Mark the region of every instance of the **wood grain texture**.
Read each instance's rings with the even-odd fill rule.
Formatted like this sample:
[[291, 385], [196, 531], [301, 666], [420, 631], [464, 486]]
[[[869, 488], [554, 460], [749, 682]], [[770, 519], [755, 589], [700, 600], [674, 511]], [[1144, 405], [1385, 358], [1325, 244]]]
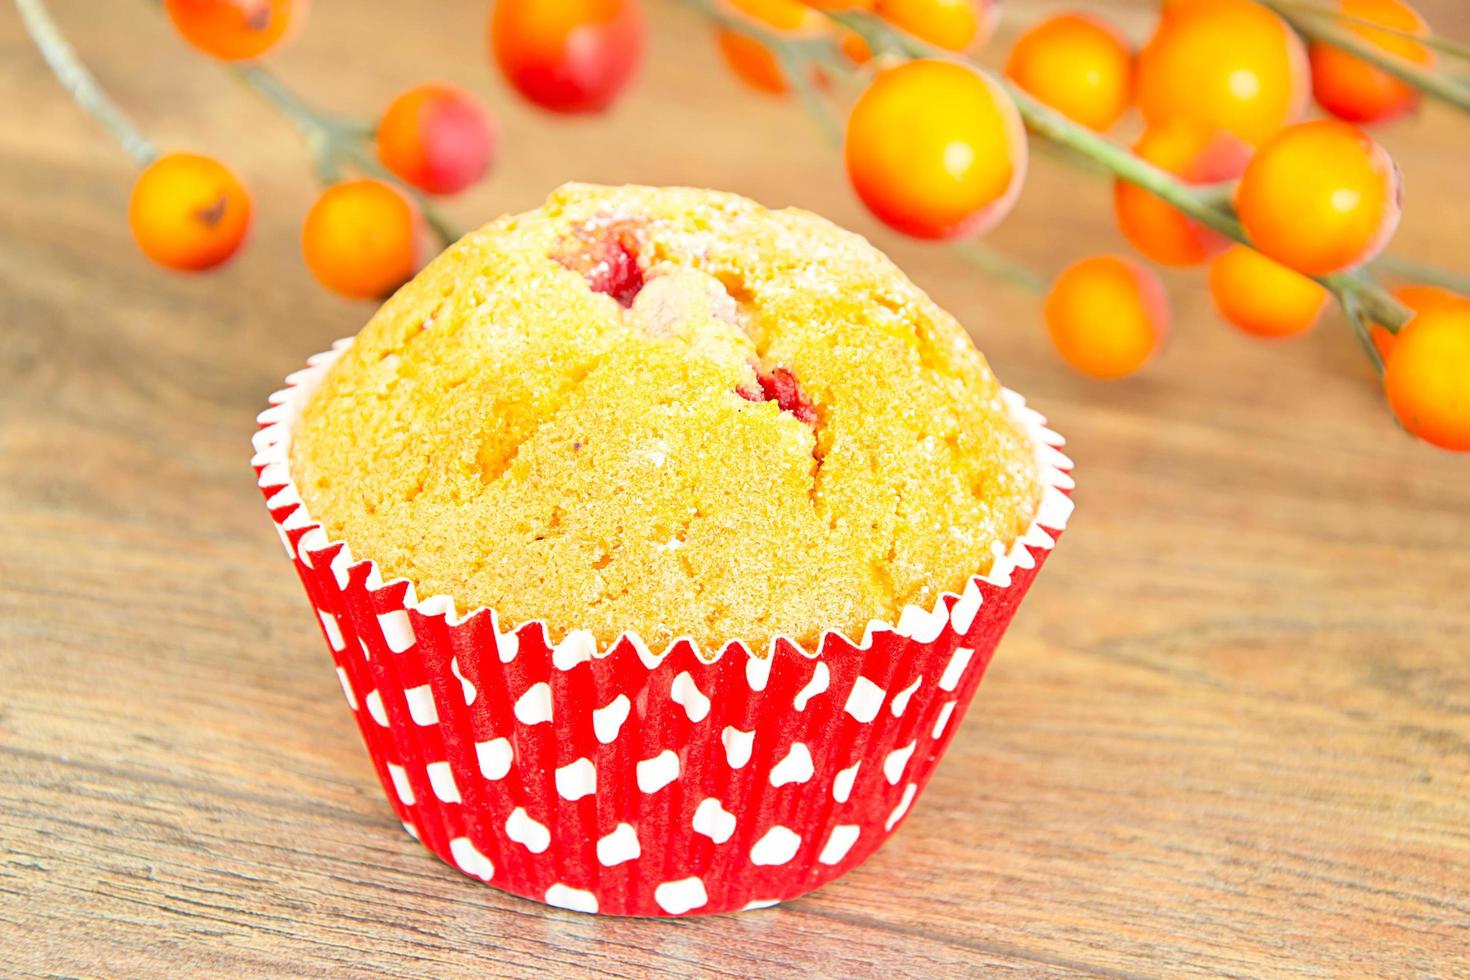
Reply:
[[[280, 72], [315, 101], [368, 115], [401, 85], [443, 75], [487, 93], [505, 120], [504, 158], [492, 180], [449, 208], [463, 224], [532, 205], [562, 179], [710, 185], [811, 208], [870, 234], [972, 330], [998, 371], [1068, 434], [1079, 477], [1075, 523], [1015, 622], [945, 763], [899, 835], [864, 867], [811, 896], [763, 913], [679, 922], [612, 921], [545, 909], [476, 884], [437, 862], [400, 831], [373, 778], [302, 594], [272, 534], [246, 466], [254, 415], [283, 376], [369, 315], [314, 288], [298, 259], [297, 228], [313, 188], [291, 129], [175, 40], [150, 5], [55, 0], [56, 12], [104, 81], [162, 143], [214, 151], [249, 176], [260, 218], [250, 250], [218, 275], [186, 279], [151, 269], [130, 244], [124, 219], [131, 167], [49, 79], [8, 6], [0, 10], [0, 752], [0, 972], [9, 975], [271, 975], [956, 976], [992, 972], [1053, 975], [1470, 975], [1470, 461], [1417, 444], [1395, 429], [1345, 325], [1334, 318], [1296, 344], [1259, 345], [1220, 326], [1195, 275], [1171, 276], [1178, 332], [1168, 357], [1135, 382], [1105, 387], [1070, 376], [1048, 352], [1034, 299], [982, 279], [950, 252], [897, 241], [864, 217], [841, 182], [835, 156], [795, 107], [743, 93], [726, 76], [703, 29], [685, 12], [655, 1], [653, 50], [635, 92], [610, 118], [573, 123], [536, 116], [513, 101], [484, 65], [479, 0], [434, 5], [431, 18], [406, 5], [317, 0], [307, 32], [280, 60]], [[1408, 178], [1400, 253], [1466, 265], [1468, 122], [1433, 107], [1382, 134]], [[1088, 250], [1118, 249], [1104, 183], [1037, 159], [1019, 209], [992, 240], [1049, 270]], [[1470, 13], [1458, 0], [1422, 0], [1430, 22], [1467, 38]], [[1146, 32], [1149, 3], [1108, 5], [1134, 38]], [[1014, 2], [1010, 29], [1048, 7]]]

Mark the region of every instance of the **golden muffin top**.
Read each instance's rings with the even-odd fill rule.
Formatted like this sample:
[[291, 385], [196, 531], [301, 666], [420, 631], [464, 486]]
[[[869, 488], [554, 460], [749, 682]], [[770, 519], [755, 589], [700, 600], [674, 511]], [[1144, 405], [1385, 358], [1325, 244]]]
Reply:
[[382, 307], [328, 372], [305, 407], [289, 450], [294, 480], [311, 516], [389, 578], [411, 579], [420, 596], [447, 593], [462, 610], [491, 606], [505, 628], [534, 618], [545, 622], [554, 640], [573, 628], [589, 628], [603, 645], [632, 629], [655, 651], [687, 635], [710, 657], [736, 638], [762, 654], [777, 634], [811, 647], [829, 627], [858, 638], [871, 619], [893, 622], [906, 604], [927, 606], [991, 566], [993, 544], [1007, 546], [1031, 524], [1040, 495], [1034, 448], [1005, 405], [998, 382], [961, 327], [864, 239], [800, 210], [770, 211], [735, 195], [696, 189], [566, 185], [537, 210], [498, 220], [452, 245]]

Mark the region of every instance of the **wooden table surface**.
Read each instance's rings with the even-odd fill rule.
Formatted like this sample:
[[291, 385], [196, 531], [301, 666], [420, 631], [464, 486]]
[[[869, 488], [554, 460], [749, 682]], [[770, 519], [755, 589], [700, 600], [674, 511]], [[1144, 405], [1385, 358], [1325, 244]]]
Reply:
[[[131, 245], [124, 219], [131, 165], [65, 98], [26, 43], [12, 9], [0, 10], [0, 764], [0, 974], [501, 974], [945, 976], [980, 973], [1470, 974], [1470, 461], [1417, 444], [1393, 426], [1352, 336], [1335, 316], [1300, 342], [1263, 346], [1219, 325], [1195, 273], [1170, 277], [1177, 331], [1167, 357], [1134, 381], [1106, 387], [1072, 376], [1048, 351], [1034, 298], [980, 276], [951, 252], [900, 242], [864, 216], [843, 184], [835, 156], [797, 108], [738, 90], [690, 14], [655, 0], [651, 54], [636, 89], [610, 118], [550, 120], [517, 105], [485, 65], [481, 0], [441, 4], [427, 21], [414, 5], [321, 0], [278, 70], [316, 102], [369, 115], [402, 85], [447, 76], [486, 94], [504, 118], [503, 158], [492, 180], [449, 208], [464, 225], [533, 205], [562, 179], [710, 185], [807, 207], [870, 234], [967, 325], [1006, 383], [1025, 392], [1069, 438], [1079, 480], [1074, 524], [1022, 609], [939, 773], [898, 836], [863, 867], [815, 894], [766, 912], [674, 922], [601, 919], [547, 909], [465, 879], [405, 837], [381, 796], [303, 596], [270, 528], [247, 466], [254, 416], [285, 375], [371, 313], [316, 289], [298, 258], [297, 229], [313, 185], [291, 128], [178, 42], [149, 5], [55, 0], [55, 12], [108, 87], [162, 143], [216, 152], [249, 177], [259, 215], [250, 249], [218, 275], [179, 278], [151, 268]], [[1400, 253], [1470, 266], [1470, 122], [1435, 107], [1382, 134], [1408, 179]], [[992, 240], [1049, 271], [1088, 250], [1119, 249], [1104, 183], [1038, 159], [1017, 211]], [[1470, 38], [1470, 14], [1458, 0], [1421, 0], [1428, 19]], [[1112, 7], [1133, 37], [1147, 32], [1149, 5]], [[1044, 8], [1012, 3], [1006, 30]]]

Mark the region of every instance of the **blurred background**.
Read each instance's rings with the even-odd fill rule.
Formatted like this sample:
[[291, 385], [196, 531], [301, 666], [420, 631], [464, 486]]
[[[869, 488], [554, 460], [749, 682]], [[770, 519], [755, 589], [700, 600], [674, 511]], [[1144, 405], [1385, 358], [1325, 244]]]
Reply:
[[[490, 177], [440, 207], [463, 230], [535, 205], [564, 180], [708, 186], [811, 210], [868, 236], [967, 327], [997, 373], [1067, 436], [1078, 479], [1074, 524], [1013, 627], [947, 760], [900, 837], [849, 878], [768, 917], [666, 927], [568, 918], [453, 879], [392, 828], [294, 582], [287, 580], [247, 467], [255, 415], [287, 372], [366, 321], [375, 307], [321, 290], [301, 260], [301, 221], [320, 189], [293, 126], [180, 38], [153, 3], [53, 0], [49, 8], [100, 82], [158, 144], [226, 159], [252, 192], [255, 220], [247, 248], [216, 272], [188, 277], [156, 268], [134, 246], [126, 216], [136, 165], [57, 86], [8, 5], [0, 8], [0, 677], [0, 945], [30, 969], [144, 971], [186, 951], [198, 968], [401, 968], [408, 950], [448, 973], [492, 955], [516, 971], [568, 969], [570, 950], [607, 969], [964, 973], [976, 969], [1268, 972], [1292, 964], [1332, 972], [1452, 973], [1466, 963], [1470, 868], [1470, 498], [1465, 457], [1431, 448], [1396, 427], [1370, 363], [1335, 307], [1304, 337], [1266, 344], [1222, 323], [1196, 270], [1162, 272], [1175, 312], [1168, 349], [1135, 377], [1109, 384], [1076, 375], [1051, 350], [1037, 296], [986, 274], [951, 248], [905, 239], [872, 219], [845, 181], [840, 154], [797, 102], [744, 88], [721, 62], [708, 19], [672, 0], [648, 0], [648, 47], [637, 78], [606, 114], [559, 118], [525, 104], [487, 58], [485, 0], [414, 4], [314, 0], [301, 32], [269, 62], [309, 104], [369, 120], [409, 84], [439, 78], [479, 94], [501, 122], [498, 154]], [[1406, 190], [1394, 254], [1470, 272], [1470, 119], [1428, 99], [1412, 116], [1374, 133], [1400, 166]], [[1113, 221], [1111, 181], [1036, 151], [1016, 209], [984, 242], [1050, 276], [1085, 253], [1129, 251]], [[1136, 45], [1154, 30], [1156, 3], [1007, 0], [995, 35], [976, 58], [998, 68], [1016, 35], [1047, 13], [1082, 8], [1104, 14]], [[1419, 0], [1417, 10], [1444, 36], [1470, 40], [1470, 7], [1459, 0]], [[185, 916], [197, 901], [215, 904], [213, 931]], [[83, 923], [115, 960], [80, 946]], [[1129, 116], [1114, 135], [1126, 143], [1142, 126]]]

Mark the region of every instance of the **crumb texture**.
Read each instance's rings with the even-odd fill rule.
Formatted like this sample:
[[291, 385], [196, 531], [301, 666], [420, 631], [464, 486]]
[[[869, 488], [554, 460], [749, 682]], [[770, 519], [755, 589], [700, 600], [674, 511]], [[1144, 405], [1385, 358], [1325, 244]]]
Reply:
[[312, 516], [389, 578], [407, 577], [422, 596], [446, 592], [462, 611], [485, 605], [496, 609], [503, 627], [541, 618], [556, 638], [573, 628], [590, 628], [604, 644], [633, 629], [655, 650], [689, 635], [710, 655], [736, 638], [762, 653], [778, 633], [811, 646], [828, 627], [859, 637], [870, 619], [893, 620], [908, 602], [925, 606], [989, 568], [995, 543], [1008, 545], [1031, 523], [1039, 495], [1033, 447], [1005, 407], [997, 381], [962, 329], [865, 240], [807, 212], [768, 210], [736, 196], [700, 190], [567, 185], [537, 210], [494, 222], [453, 245], [383, 306], [326, 376], [304, 410], [290, 449], [294, 478]]

